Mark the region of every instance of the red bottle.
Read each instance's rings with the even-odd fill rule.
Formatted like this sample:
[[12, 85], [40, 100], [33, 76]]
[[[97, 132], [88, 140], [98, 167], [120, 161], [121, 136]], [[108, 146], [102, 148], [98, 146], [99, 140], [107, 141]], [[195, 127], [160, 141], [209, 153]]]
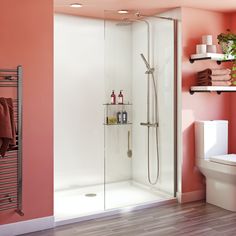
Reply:
[[123, 97], [122, 90], [120, 90], [120, 92], [118, 96], [118, 104], [123, 104]]
[[116, 96], [114, 92], [114, 90], [112, 90], [111, 99], [111, 104], [116, 104]]

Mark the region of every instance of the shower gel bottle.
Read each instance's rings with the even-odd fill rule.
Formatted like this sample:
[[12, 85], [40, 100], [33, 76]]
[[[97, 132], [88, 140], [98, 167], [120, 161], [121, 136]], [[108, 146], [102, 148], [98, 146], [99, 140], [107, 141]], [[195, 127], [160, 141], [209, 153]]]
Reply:
[[111, 99], [111, 104], [116, 104], [116, 96], [114, 90], [112, 90]]
[[126, 111], [123, 111], [122, 114], [122, 123], [126, 124], [128, 120], [128, 116], [127, 118], [128, 115]]

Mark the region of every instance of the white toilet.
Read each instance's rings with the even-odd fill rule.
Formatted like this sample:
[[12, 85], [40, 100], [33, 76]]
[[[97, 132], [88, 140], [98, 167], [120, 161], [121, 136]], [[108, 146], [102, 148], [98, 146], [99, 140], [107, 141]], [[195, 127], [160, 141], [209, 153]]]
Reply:
[[228, 121], [224, 120], [215, 120], [211, 121], [195, 121], [195, 142], [196, 164], [201, 172], [206, 178], [206, 200], [207, 202], [231, 211], [236, 211], [236, 154], [228, 154]]

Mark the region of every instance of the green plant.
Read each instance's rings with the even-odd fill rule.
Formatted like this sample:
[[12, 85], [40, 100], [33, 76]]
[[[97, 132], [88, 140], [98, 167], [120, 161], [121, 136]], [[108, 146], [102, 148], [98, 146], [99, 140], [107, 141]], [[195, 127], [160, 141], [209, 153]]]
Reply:
[[227, 31], [226, 33], [222, 33], [217, 36], [218, 42], [222, 47], [223, 51], [226, 55], [227, 56], [231, 55], [236, 57], [236, 34], [232, 33], [230, 30], [230, 29], [225, 30]]
[[225, 30], [228, 32], [226, 33], [222, 33], [217, 36], [218, 41], [221, 42], [227, 42], [231, 40], [236, 40], [236, 35], [230, 31], [230, 29]]
[[218, 42], [218, 44], [220, 44], [224, 53], [225, 53], [225, 59], [227, 59], [232, 56], [234, 57], [233, 64], [231, 70], [231, 77], [232, 85], [235, 86], [236, 86], [236, 34], [232, 33], [228, 28], [226, 33], [222, 33], [217, 36]]

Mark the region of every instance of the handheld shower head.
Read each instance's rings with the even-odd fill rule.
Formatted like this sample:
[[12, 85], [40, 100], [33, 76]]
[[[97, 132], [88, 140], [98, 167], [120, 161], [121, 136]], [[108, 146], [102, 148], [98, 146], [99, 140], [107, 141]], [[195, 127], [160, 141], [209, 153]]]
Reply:
[[146, 66], [147, 70], [145, 73], [146, 74], [152, 74], [153, 75], [155, 69], [153, 67], [152, 69], [149, 63], [143, 54], [141, 52], [141, 55], [140, 53], [141, 57], [143, 60]]
[[143, 54], [141, 52], [140, 56], [141, 54], [141, 57], [143, 60], [148, 70], [152, 69], [151, 68], [150, 65]]

